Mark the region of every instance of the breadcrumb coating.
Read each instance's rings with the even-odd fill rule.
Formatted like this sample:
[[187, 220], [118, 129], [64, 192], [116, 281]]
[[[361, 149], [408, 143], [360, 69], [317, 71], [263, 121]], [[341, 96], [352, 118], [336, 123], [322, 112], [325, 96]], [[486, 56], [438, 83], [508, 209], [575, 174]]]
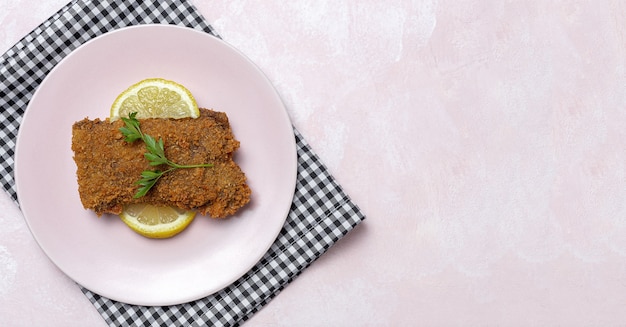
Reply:
[[178, 169], [164, 174], [145, 196], [137, 199], [132, 198], [139, 186], [134, 183], [139, 180], [142, 170], [167, 169], [166, 167], [151, 167], [143, 155], [146, 151], [144, 143], [140, 141], [127, 143], [118, 129], [125, 124], [120, 120], [90, 120], [86, 118], [74, 124], [72, 130], [72, 148], [77, 169], [77, 177], [81, 202], [86, 209], [92, 209], [99, 216], [104, 213], [121, 214], [124, 205], [135, 203], [145, 203], [162, 206], [170, 206], [188, 210], [195, 210], [202, 214], [207, 214], [214, 218], [223, 218], [235, 213], [250, 201], [251, 191], [246, 182], [246, 176], [233, 159], [233, 154], [239, 147], [239, 143], [234, 137], [226, 114], [206, 109], [200, 109], [201, 114], [199, 118], [169, 119], [140, 119], [142, 132], [164, 140], [166, 157], [176, 163], [186, 165], [191, 164], [212, 163], [214, 167], [204, 168]]

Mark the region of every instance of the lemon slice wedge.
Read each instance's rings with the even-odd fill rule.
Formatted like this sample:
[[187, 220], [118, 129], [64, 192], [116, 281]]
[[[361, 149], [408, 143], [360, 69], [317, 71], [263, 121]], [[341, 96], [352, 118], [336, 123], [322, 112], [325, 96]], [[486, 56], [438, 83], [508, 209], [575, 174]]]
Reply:
[[196, 215], [194, 211], [187, 211], [171, 207], [161, 207], [145, 204], [132, 204], [125, 207], [120, 216], [123, 222], [136, 232], [146, 237], [153, 238], [168, 238], [176, 235], [186, 228], [192, 222]]
[[137, 119], [148, 118], [183, 118], [188, 117], [195, 118], [199, 117], [200, 112], [196, 102], [190, 91], [182, 85], [173, 81], [160, 78], [149, 78], [141, 81], [131, 86], [118, 95], [111, 108], [110, 115], [110, 120], [115, 120], [120, 117], [126, 117], [133, 112], [137, 112]]
[[[141, 81], [131, 86], [120, 94], [112, 105], [110, 113], [110, 120], [114, 121], [120, 117], [128, 117], [129, 113], [137, 112], [137, 118], [183, 118], [187, 117], [198, 118], [200, 113], [196, 102], [190, 91], [182, 85], [172, 81], [160, 78], [149, 78]], [[151, 238], [168, 238], [178, 234], [188, 226], [196, 215], [196, 211], [187, 211], [171, 207], [160, 207], [147, 204], [133, 204], [125, 206], [120, 216], [121, 220], [134, 231], [141, 235]]]

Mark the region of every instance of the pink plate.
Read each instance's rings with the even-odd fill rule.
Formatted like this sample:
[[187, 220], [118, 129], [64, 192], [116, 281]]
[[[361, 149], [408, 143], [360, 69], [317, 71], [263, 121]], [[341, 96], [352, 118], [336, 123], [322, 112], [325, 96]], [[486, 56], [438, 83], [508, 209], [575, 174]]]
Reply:
[[[217, 38], [196, 30], [169, 25], [143, 25], [116, 30], [91, 40], [68, 55], [44, 80], [33, 97], [23, 118], [17, 142], [15, 173], [20, 206], [32, 233], [47, 256], [65, 273], [79, 284], [100, 295], [123, 302], [142, 305], [171, 305], [198, 299], [220, 290], [240, 277], [258, 262], [276, 238], [284, 223], [293, 197], [297, 170], [295, 141], [291, 123], [281, 100], [263, 73], [241, 53]], [[200, 106], [227, 113], [236, 137], [242, 144], [235, 158], [246, 174], [253, 193], [251, 203], [235, 216], [224, 221], [198, 216], [185, 231], [171, 239], [157, 240], [145, 238], [133, 232], [115, 215], [99, 217], [82, 207], [77, 190], [76, 169], [71, 148], [71, 125], [82, 118], [107, 118], [115, 97], [127, 87], [143, 79], [151, 77], [160, 77], [177, 81], [191, 90]]]

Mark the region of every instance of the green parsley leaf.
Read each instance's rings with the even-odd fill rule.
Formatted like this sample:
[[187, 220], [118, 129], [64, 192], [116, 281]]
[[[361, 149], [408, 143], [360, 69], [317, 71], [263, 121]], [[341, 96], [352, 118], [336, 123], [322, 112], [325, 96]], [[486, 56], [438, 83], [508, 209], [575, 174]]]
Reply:
[[142, 133], [139, 120], [135, 118], [138, 113], [134, 112], [129, 114], [128, 118], [121, 117], [126, 126], [118, 129], [125, 138], [126, 142], [131, 143], [140, 139], [145, 143], [147, 152], [143, 154], [151, 166], [157, 166], [166, 165], [172, 167], [164, 171], [156, 169], [154, 170], [144, 170], [141, 174], [141, 178], [135, 184], [139, 185], [138, 190], [133, 198], [139, 198], [146, 195], [147, 193], [165, 173], [169, 172], [176, 169], [208, 167], [213, 167], [213, 164], [180, 165], [171, 161], [166, 157], [164, 149], [164, 142], [162, 138], [157, 141], [150, 135]]

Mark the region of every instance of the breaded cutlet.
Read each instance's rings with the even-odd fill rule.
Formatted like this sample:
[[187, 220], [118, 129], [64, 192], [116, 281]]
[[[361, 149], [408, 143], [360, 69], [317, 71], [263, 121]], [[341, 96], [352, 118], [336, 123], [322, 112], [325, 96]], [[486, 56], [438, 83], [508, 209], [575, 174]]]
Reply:
[[247, 184], [245, 175], [233, 159], [233, 154], [239, 147], [239, 143], [234, 137], [226, 114], [206, 109], [200, 109], [201, 114], [199, 118], [167, 119], [141, 119], [140, 124], [142, 132], [155, 138], [164, 140], [166, 158], [181, 165], [211, 163], [214, 167], [204, 168], [176, 169], [163, 175], [146, 195], [137, 199], [132, 198], [138, 188], [137, 182], [141, 177], [141, 171], [159, 168], [163, 171], [167, 167], [152, 167], [144, 157], [146, 150], [145, 145], [141, 140], [131, 143], [126, 142], [118, 128], [125, 126], [122, 120], [90, 120], [86, 118], [73, 124], [72, 147], [77, 168], [77, 177], [81, 202], [86, 209], [92, 209], [99, 216], [104, 213], [121, 214], [124, 205], [135, 203], [145, 203], [162, 206], [170, 206], [188, 210], [195, 210], [201, 214], [208, 214], [214, 218], [222, 218], [233, 214], [250, 201], [251, 190]]

